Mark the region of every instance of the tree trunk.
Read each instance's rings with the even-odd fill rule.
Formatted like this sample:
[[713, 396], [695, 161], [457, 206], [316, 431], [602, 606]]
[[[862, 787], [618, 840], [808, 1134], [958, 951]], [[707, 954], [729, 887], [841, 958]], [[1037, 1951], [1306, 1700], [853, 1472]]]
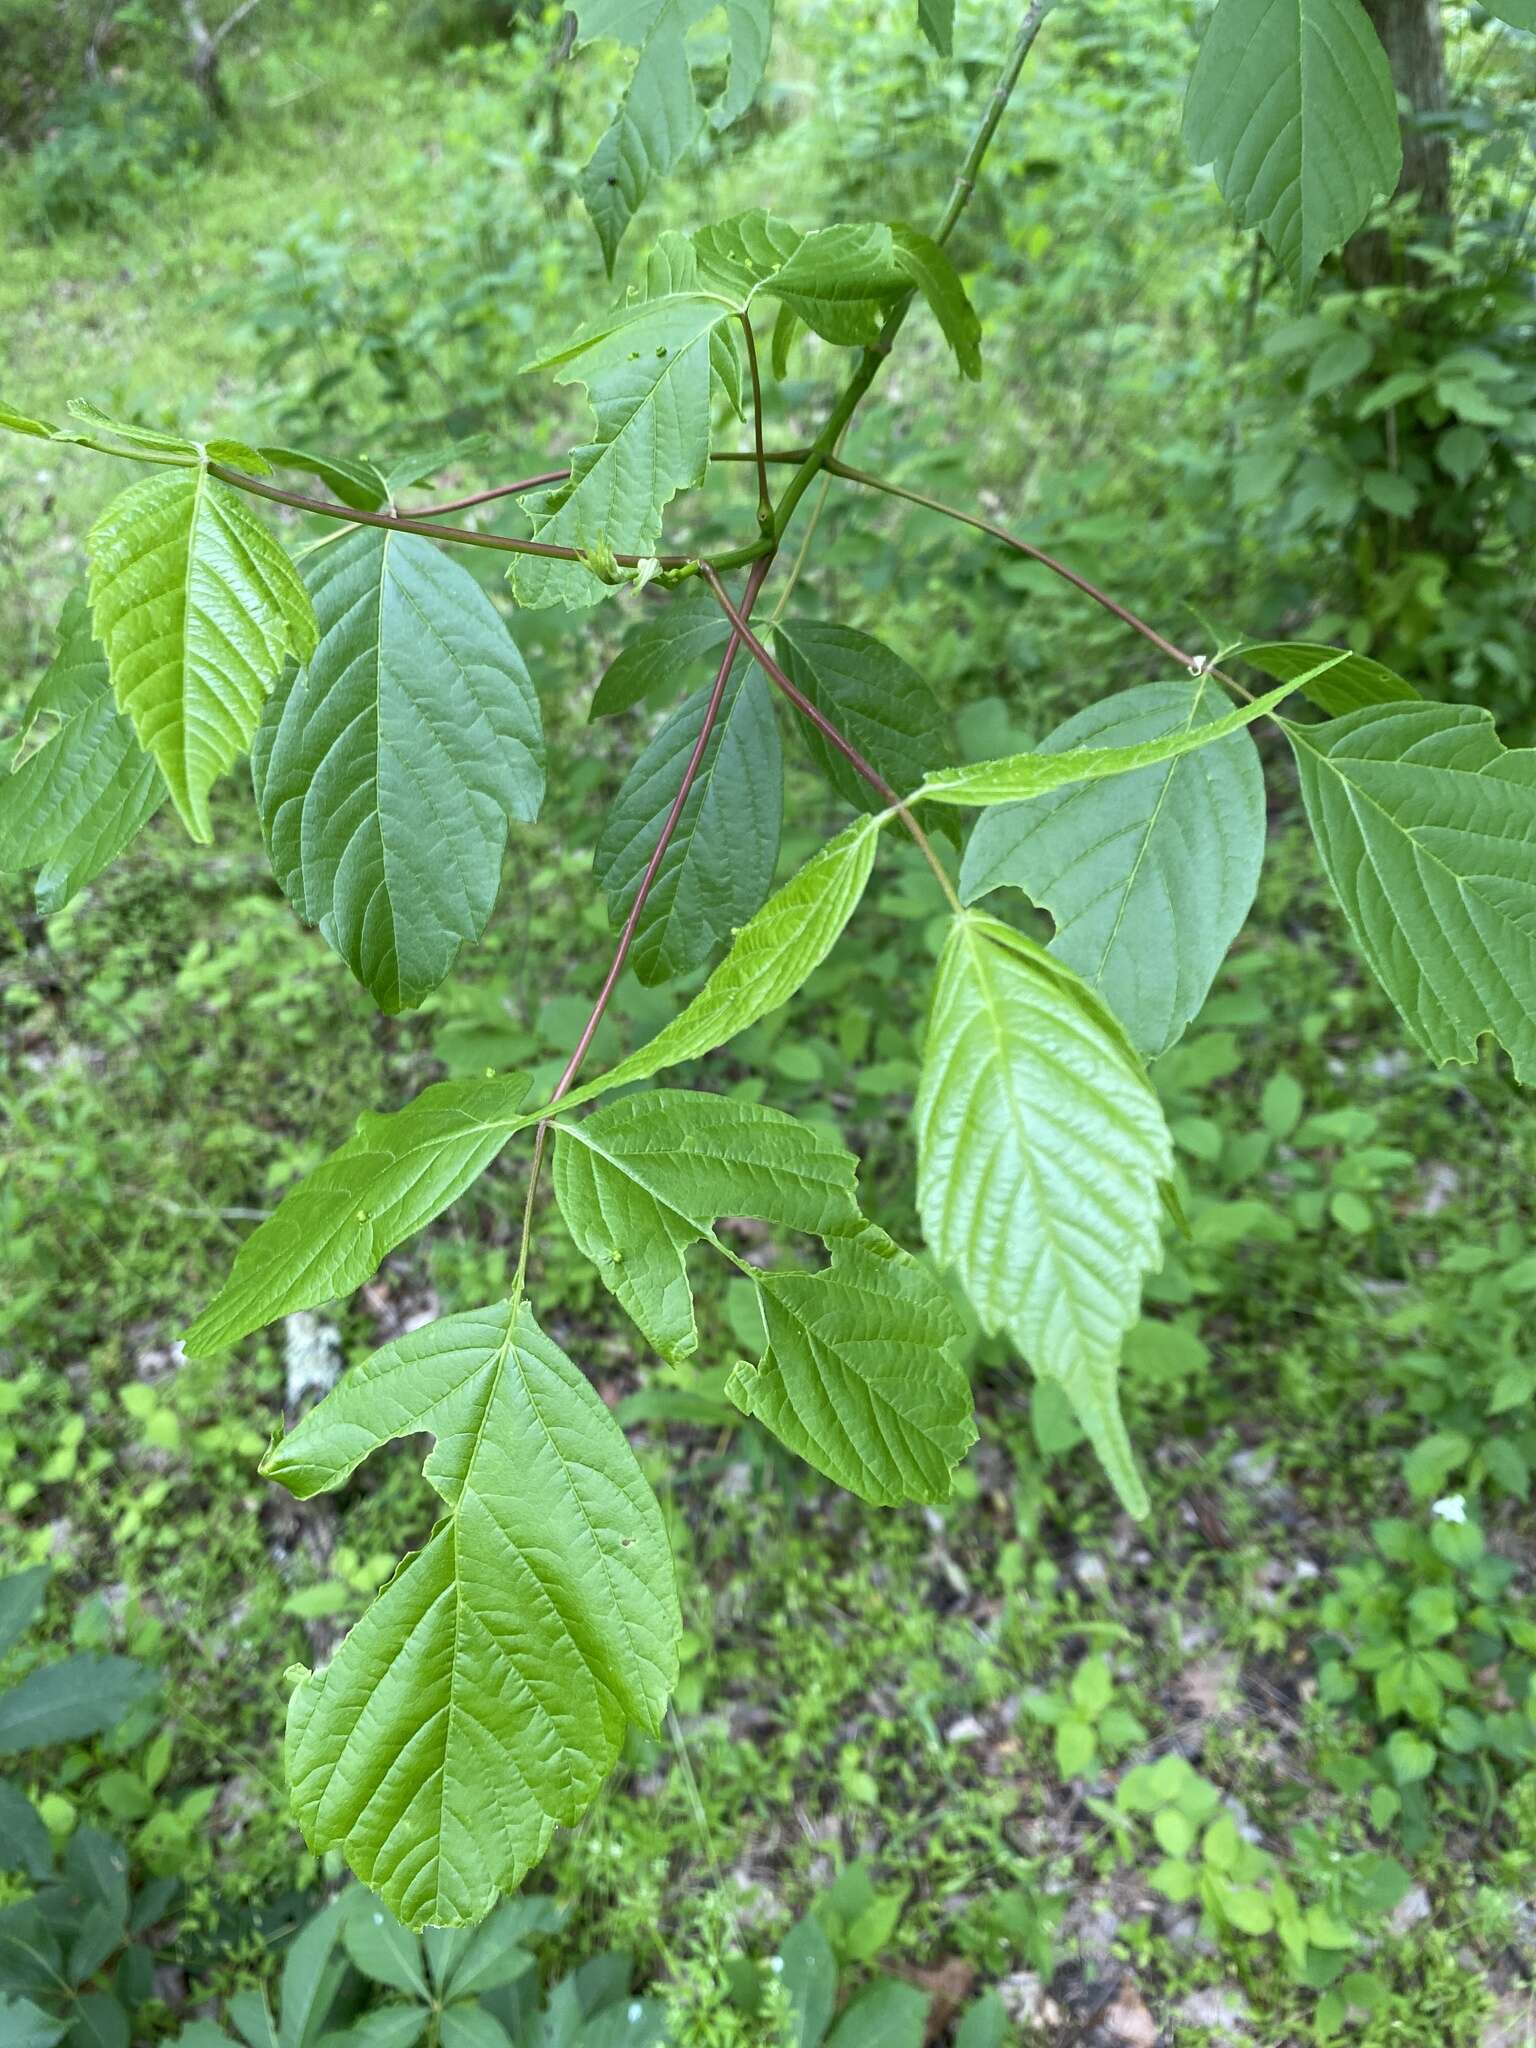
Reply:
[[[1397, 192], [1417, 198], [1422, 232], [1426, 238], [1450, 238], [1451, 152], [1449, 136], [1434, 121], [1448, 106], [1441, 0], [1362, 0], [1385, 51], [1403, 111], [1403, 169]], [[1390, 239], [1382, 230], [1372, 228], [1354, 237], [1344, 250], [1344, 270], [1357, 289], [1397, 282]]]

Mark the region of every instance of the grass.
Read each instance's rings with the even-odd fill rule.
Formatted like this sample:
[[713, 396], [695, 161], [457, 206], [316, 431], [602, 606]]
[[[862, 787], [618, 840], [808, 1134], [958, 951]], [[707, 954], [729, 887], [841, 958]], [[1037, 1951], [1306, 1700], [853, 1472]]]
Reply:
[[[675, 1535], [690, 1637], [668, 1738], [643, 1741], [538, 1878], [573, 1906], [556, 1960], [622, 1943], [647, 1975], [693, 1984], [724, 2030], [730, 1955], [768, 1956], [805, 1903], [860, 1857], [898, 1905], [881, 1953], [903, 1969], [957, 1968], [1066, 2037], [1122, 1972], [1171, 2038], [1284, 2044], [1321, 2038], [1325, 1982], [1301, 1983], [1273, 1935], [1211, 1929], [1155, 1887], [1162, 1851], [1115, 1803], [1125, 1768], [1176, 1749], [1218, 1787], [1307, 1904], [1343, 1915], [1357, 1991], [1340, 2024], [1361, 2043], [1479, 2043], [1530, 1976], [1536, 1822], [1529, 1757], [1439, 1743], [1434, 1776], [1384, 1818], [1381, 1744], [1403, 1715], [1319, 1694], [1331, 1598], [1385, 1516], [1433, 1529], [1432, 1496], [1462, 1488], [1511, 1578], [1468, 1595], [1456, 1629], [1473, 1706], [1518, 1705], [1534, 1648], [1516, 1629], [1532, 1563], [1524, 1492], [1536, 1442], [1498, 1388], [1522, 1365], [1535, 1122], [1495, 1063], [1432, 1074], [1343, 943], [1276, 758], [1271, 849], [1258, 910], [1195, 1029], [1157, 1072], [1179, 1147], [1186, 1215], [1127, 1358], [1127, 1410], [1155, 1497], [1145, 1528], [1126, 1522], [1066, 1418], [999, 1343], [974, 1339], [981, 1441], [945, 1510], [876, 1515], [815, 1485], [751, 1427], [648, 1421], [633, 1430]], [[173, 1340], [256, 1216], [372, 1107], [394, 1104], [437, 1073], [513, 1063], [556, 1072], [605, 950], [584, 856], [644, 722], [584, 729], [589, 622], [520, 621], [560, 764], [548, 816], [515, 847], [496, 921], [453, 984], [414, 1018], [382, 1020], [276, 895], [248, 812], [228, 795], [214, 852], [194, 858], [166, 819], [65, 914], [40, 924], [18, 882], [4, 883], [0, 1451], [9, 1562], [56, 1561], [47, 1631], [58, 1642], [85, 1596], [104, 1644], [150, 1629], [166, 1681], [161, 1719], [49, 1766], [53, 1821], [104, 1820], [190, 1888], [181, 1953], [214, 1990], [273, 1969], [259, 1911], [324, 1878], [293, 1831], [277, 1780], [285, 1667], [321, 1658], [434, 1508], [410, 1451], [372, 1463], [341, 1496], [296, 1505], [254, 1474], [284, 1410], [296, 1332], [271, 1331], [219, 1366], [185, 1364]], [[272, 434], [301, 403], [312, 435], [351, 447], [472, 427], [561, 439], [508, 374], [519, 353], [571, 321], [597, 271], [542, 152], [542, 53], [411, 68], [346, 24], [268, 47], [239, 82], [243, 130], [206, 168], [118, 225], [19, 248], [0, 281], [8, 396], [47, 412], [77, 390], [148, 418]], [[974, 435], [986, 482], [1055, 539], [1105, 552], [1134, 603], [1178, 587], [1249, 617], [1261, 584], [1239, 539], [1214, 570], [1199, 462], [1157, 423], [1188, 423], [1213, 370], [1191, 320], [1233, 270], [1208, 200], [1173, 170], [1163, 40], [1112, 97], [1121, 124], [1164, 108], [1130, 159], [1065, 99], [1044, 94], [999, 162], [997, 191], [1031, 207], [984, 202], [970, 258], [1008, 402], [954, 391], [934, 336], [892, 366], [893, 409], [869, 427], [862, 456], [947, 488]], [[923, 649], [973, 755], [1038, 738], [1066, 703], [1145, 676], [1139, 653], [1003, 557], [964, 550], [933, 522], [832, 502], [801, 597]], [[881, 1219], [910, 1240], [912, 1055], [940, 900], [920, 866], [894, 848], [855, 934], [796, 1004], [711, 1062], [706, 1078], [838, 1123]], [[787, 151], [807, 219], [826, 188], [928, 190], [960, 95], [925, 62], [844, 36], [829, 9], [798, 12], [769, 126], [717, 157], [688, 195], [702, 214], [770, 192]], [[16, 442], [0, 449], [7, 701], [30, 686], [107, 482], [99, 465]], [[516, 1246], [523, 1156], [511, 1157], [332, 1319], [348, 1360], [412, 1320], [477, 1304], [504, 1281]], [[655, 1367], [557, 1232], [540, 1233], [533, 1291], [607, 1398], [712, 1393], [709, 1377]], [[1067, 1778], [1028, 1694], [1066, 1694], [1087, 1657], [1108, 1658], [1114, 1702], [1145, 1730], [1126, 1752]], [[377, 352], [377, 334], [433, 301], [418, 279], [483, 282], [487, 260], [506, 268], [459, 323], [416, 328], [404, 369]], [[1339, 1886], [1370, 1855], [1398, 1862], [1427, 1911], [1372, 1910]], [[702, 1276], [706, 1360], [727, 1364], [745, 1340], [728, 1286]], [[115, 1812], [104, 1786], [139, 1773], [162, 1725], [174, 1744], [143, 1813]], [[826, 805], [803, 764], [793, 770], [789, 861], [813, 844]], [[1086, 135], [1103, 175], [1058, 191], [1051, 153]], [[1414, 1486], [1422, 1444], [1454, 1436], [1467, 1448], [1429, 1493]], [[626, 987], [615, 1036], [648, 1031], [669, 998]], [[1078, 44], [1078, 90], [1111, 93], [1091, 28]], [[583, 134], [606, 78], [574, 80], [564, 118]], [[820, 391], [815, 358], [784, 394], [796, 430]], [[1204, 265], [1187, 293], [1163, 259], [1182, 246]], [[816, 119], [796, 130], [811, 77], [832, 81]], [[497, 471], [480, 451], [449, 463], [467, 485]], [[1046, 256], [1082, 247], [1091, 211], [1108, 255]]]

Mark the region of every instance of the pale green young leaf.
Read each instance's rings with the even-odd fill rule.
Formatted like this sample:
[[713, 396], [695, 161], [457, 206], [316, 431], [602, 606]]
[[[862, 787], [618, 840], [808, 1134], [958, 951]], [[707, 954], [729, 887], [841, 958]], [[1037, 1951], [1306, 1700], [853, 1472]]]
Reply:
[[[646, 555], [656, 552], [665, 508], [678, 491], [702, 483], [708, 465], [713, 333], [732, 314], [724, 300], [696, 291], [657, 300], [637, 301], [619, 318], [550, 359], [561, 381], [585, 385], [596, 421], [594, 440], [573, 451], [569, 479], [521, 500], [539, 540], [586, 551]], [[581, 563], [518, 554], [510, 572], [518, 602], [531, 608], [560, 602], [574, 609], [602, 598], [610, 587]]]
[[80, 424], [99, 433], [107, 433], [138, 446], [158, 452], [184, 456], [190, 464], [200, 459], [198, 444], [186, 437], [117, 419], [89, 400], [74, 397], [66, 402], [66, 411]]
[[1042, 949], [992, 918], [969, 912], [956, 919], [939, 965], [914, 1116], [918, 1143], [918, 1201], [925, 1237], [935, 1256], [955, 1269], [986, 1330], [1007, 1332], [1038, 1375], [1060, 1382], [1128, 1511], [1141, 1516], [1148, 1504], [1119, 1411], [1117, 1382], [1121, 1341], [1139, 1314], [1141, 1278], [1161, 1263], [1159, 1186], [1172, 1174], [1172, 1149], [1157, 1098], [1119, 1026], [1082, 981]]
[[918, 0], [918, 21], [923, 34], [938, 54], [947, 57], [952, 54], [954, 21], [954, 0]]
[[111, 502], [89, 535], [93, 624], [106, 653], [117, 703], [131, 720], [141, 744], [157, 761], [177, 808], [194, 839], [211, 839], [207, 792], [252, 739], [263, 700], [287, 654], [305, 660], [314, 649], [316, 629], [310, 598], [292, 564], [236, 491], [197, 468], [173, 470], [142, 479]]
[[[582, 43], [610, 38], [636, 49], [636, 63], [613, 121], [580, 177], [581, 196], [597, 232], [610, 274], [622, 238], [653, 183], [672, 170], [698, 137], [705, 119], [692, 76], [687, 45], [687, 33], [707, 10], [696, 0], [587, 0], [578, 12]], [[772, 0], [724, 0], [729, 42], [727, 82], [710, 113], [715, 126], [724, 128], [747, 110], [761, 82], [772, 38]]]
[[35, 438], [54, 439], [58, 431], [54, 424], [27, 415], [0, 401], [0, 429]]
[[831, 1132], [781, 1112], [731, 1097], [664, 1088], [628, 1097], [577, 1123], [560, 1123], [553, 1170], [557, 1199], [572, 1238], [656, 1350], [670, 1362], [690, 1356], [698, 1346], [685, 1254], [693, 1244], [713, 1237], [718, 1218], [738, 1215], [828, 1239], [866, 1228], [856, 1198], [856, 1161]]
[[[1176, 1041], [1203, 1004], [1216, 973], [1251, 906], [1263, 858], [1266, 819], [1263, 780], [1256, 750], [1240, 730], [1207, 747], [1109, 781], [1085, 781], [1020, 805], [991, 808], [980, 819], [966, 849], [958, 886], [969, 903], [1001, 886], [1015, 886], [1051, 914], [1057, 928], [1049, 949], [1097, 990], [1143, 1056], [1154, 1057]], [[1087, 707], [1046, 737], [1041, 752], [1058, 755], [1079, 748], [1134, 745], [1207, 725], [1222, 716], [1223, 701], [1205, 680], [1145, 684]]]
[[[896, 790], [914, 787], [943, 763], [949, 750], [946, 718], [928, 683], [908, 664], [872, 636], [841, 625], [793, 618], [776, 627], [775, 651], [789, 678], [845, 735]], [[797, 728], [822, 773], [844, 800], [862, 810], [883, 809], [882, 799], [808, 720], [796, 717]]]
[[0, 869], [37, 869], [36, 902], [41, 913], [51, 915], [115, 859], [157, 811], [167, 792], [160, 771], [114, 703], [104, 653], [92, 633], [86, 594], [80, 589], [68, 598], [60, 621], [58, 653], [35, 690], [23, 719], [22, 738], [45, 726], [43, 740], [0, 777]]
[[1321, 725], [1286, 727], [1298, 761], [1305, 805], [1326, 869], [1368, 963], [1413, 1033], [1437, 1062], [1473, 1062], [1483, 1037], [1492, 1036], [1508, 1051], [1518, 1081], [1536, 1080], [1536, 750], [1505, 750], [1486, 710], [1417, 702], [1370, 707]]
[[1275, 679], [1295, 682], [1304, 695], [1332, 718], [1370, 705], [1419, 699], [1420, 694], [1411, 683], [1371, 658], [1314, 643], [1296, 642], [1248, 642], [1233, 649], [1231, 654]]
[[518, 1114], [529, 1088], [526, 1076], [508, 1075], [434, 1083], [397, 1113], [361, 1116], [356, 1133], [292, 1189], [273, 1214], [242, 1245], [226, 1283], [184, 1336], [185, 1347], [192, 1357], [218, 1352], [280, 1315], [342, 1297], [370, 1278], [390, 1250], [434, 1218], [484, 1171], [515, 1131], [534, 1119]]
[[952, 1472], [976, 1437], [969, 1383], [957, 1353], [965, 1327], [942, 1289], [918, 1263], [892, 1248], [890, 1255], [844, 1241], [832, 1244], [832, 1265], [820, 1272], [777, 1271], [758, 1281], [768, 1345], [759, 1363], [739, 1363], [726, 1385], [730, 1398], [824, 1476], [875, 1505], [943, 1501], [951, 1492]]
[[[927, 777], [912, 798], [976, 808], [1028, 800], [1079, 782], [1124, 774], [1167, 762], [1226, 738], [1274, 709], [1300, 686], [1300, 681], [1287, 681], [1275, 690], [1210, 722], [1132, 745], [1102, 748], [1075, 748], [1059, 753], [1038, 751], [940, 771]], [[1338, 655], [1318, 667], [1317, 673], [1348, 657]]]
[[353, 1371], [264, 1458], [263, 1470], [303, 1498], [338, 1485], [382, 1443], [423, 1432], [437, 1440], [423, 1470], [448, 1509], [423, 1550], [409, 1558], [322, 1671], [304, 1678], [290, 1702], [286, 1762], [297, 1813], [313, 1851], [337, 1849], [408, 1927], [465, 1925], [481, 1918], [541, 1857], [556, 1824], [576, 1821], [616, 1759], [628, 1718], [655, 1735], [676, 1677], [681, 1623], [675, 1577], [659, 1506], [618, 1426], [593, 1387], [538, 1327], [526, 1305], [503, 1305], [453, 1316], [397, 1339]]
[[[653, 985], [695, 968], [760, 909], [770, 890], [778, 857], [782, 816], [782, 760], [772, 701], [765, 681], [754, 667], [732, 675], [701, 764], [644, 905], [630, 958], [640, 981]], [[712, 690], [707, 685], [678, 708], [636, 760], [607, 816], [594, 858], [594, 876], [607, 895], [614, 927], [623, 924], [655, 850], [699, 735]]]
[[600, 681], [589, 710], [589, 720], [615, 714], [678, 683], [706, 658], [719, 655], [731, 631], [730, 624], [708, 590], [685, 588], [673, 596], [629, 636]]
[[1185, 103], [1183, 136], [1195, 162], [1214, 165], [1218, 185], [1242, 226], [1257, 227], [1301, 290], [1306, 291], [1326, 255], [1340, 246], [1362, 225], [1374, 199], [1391, 196], [1403, 163], [1394, 86], [1385, 54], [1360, 0], [1219, 0], [1202, 42]]
[[859, 903], [872, 867], [881, 821], [868, 816], [857, 821], [815, 855], [778, 890], [738, 934], [730, 950], [686, 1008], [646, 1044], [606, 1074], [566, 1098], [568, 1108], [607, 1090], [649, 1078], [666, 1067], [704, 1056], [789, 1000], [830, 951]]
[[301, 917], [316, 925], [384, 1011], [414, 1008], [445, 978], [463, 942], [480, 937], [496, 898], [509, 821], [534, 819], [543, 793], [543, 740], [537, 699], [518, 651], [494, 607], [469, 572], [422, 538], [365, 526], [311, 556], [304, 570], [320, 633], [309, 664], [287, 673], [269, 700], [251, 752], [257, 809], [277, 880]]

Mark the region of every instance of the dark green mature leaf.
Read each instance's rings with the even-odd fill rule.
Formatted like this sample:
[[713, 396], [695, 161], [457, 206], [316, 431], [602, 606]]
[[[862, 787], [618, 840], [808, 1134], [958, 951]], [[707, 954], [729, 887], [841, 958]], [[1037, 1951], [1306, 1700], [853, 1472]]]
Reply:
[[[1124, 774], [1167, 762], [1221, 740], [1273, 710], [1301, 685], [1289, 680], [1274, 691], [1230, 711], [1214, 721], [1133, 745], [1102, 748], [1075, 748], [1059, 753], [1039, 751], [943, 770], [929, 775], [914, 795], [922, 799], [974, 808], [1033, 799], [1075, 783]], [[1322, 665], [1315, 673], [1349, 658], [1341, 654]]]
[[1373, 200], [1393, 193], [1403, 164], [1395, 92], [1386, 56], [1360, 0], [1218, 0], [1189, 87], [1184, 116], [1184, 138], [1196, 163], [1213, 163], [1221, 191], [1243, 226], [1257, 227], [1302, 291], [1308, 287], [1326, 254], [1342, 245], [1364, 221]]
[[601, 679], [588, 713], [591, 719], [615, 714], [676, 684], [704, 659], [720, 654], [731, 630], [729, 622], [708, 591], [684, 588], [629, 637]]
[[[664, 981], [698, 966], [761, 908], [772, 886], [782, 823], [782, 760], [771, 695], [756, 667], [732, 675], [701, 764], [643, 909], [630, 956], [636, 972], [646, 984]], [[609, 813], [595, 853], [594, 872], [616, 927], [624, 922], [652, 856], [699, 735], [712, 690], [708, 685], [685, 701], [636, 760]]]
[[387, 503], [391, 495], [388, 480], [371, 462], [312, 453], [283, 445], [263, 445], [258, 452], [272, 467], [294, 469], [314, 476], [324, 483], [338, 501], [354, 509], [376, 510]]
[[362, 1886], [350, 1892], [348, 1909], [342, 1925], [342, 1944], [355, 1967], [371, 1980], [426, 2001], [431, 1998], [421, 1944], [416, 1935], [404, 1928], [385, 1904]]
[[0, 1657], [10, 1650], [41, 1613], [51, 1569], [43, 1563], [0, 1578]]
[[1487, 12], [1516, 28], [1536, 32], [1536, 0], [1481, 0]]
[[[579, 182], [583, 200], [596, 228], [609, 272], [626, 229], [654, 181], [671, 171], [697, 138], [705, 122], [686, 51], [687, 33], [705, 10], [694, 0], [586, 0], [577, 12], [582, 43], [609, 37], [637, 50], [636, 64], [614, 122], [602, 137]], [[711, 113], [715, 126], [725, 127], [747, 110], [761, 82], [771, 41], [773, 0], [724, 0], [729, 37], [729, 77]]]
[[939, 966], [916, 1106], [919, 1209], [927, 1242], [938, 1259], [954, 1267], [987, 1331], [1007, 1331], [1038, 1375], [1060, 1382], [1128, 1511], [1144, 1515], [1148, 1506], [1121, 1417], [1116, 1388], [1121, 1341], [1138, 1316], [1142, 1275], [1160, 1265], [1161, 1187], [1173, 1170], [1171, 1145], [1155, 1093], [1116, 1021], [1079, 979], [1042, 949], [993, 919], [970, 912], [956, 919]]
[[517, 1114], [529, 1090], [525, 1075], [435, 1083], [393, 1115], [363, 1114], [355, 1135], [296, 1186], [241, 1247], [228, 1280], [184, 1337], [189, 1356], [214, 1354], [278, 1316], [343, 1296], [370, 1278], [389, 1251], [437, 1215], [491, 1163], [513, 1133], [534, 1119]]
[[158, 1676], [133, 1659], [82, 1653], [36, 1669], [0, 1695], [0, 1757], [54, 1744], [75, 1741], [109, 1730], [133, 1707], [157, 1688]]
[[724, 1096], [664, 1089], [630, 1096], [577, 1123], [559, 1123], [554, 1176], [559, 1206], [573, 1239], [658, 1353], [673, 1361], [693, 1355], [698, 1339], [685, 1257], [690, 1246], [713, 1236], [718, 1218], [737, 1215], [826, 1238], [862, 1232], [866, 1225], [856, 1199], [856, 1161], [828, 1130], [756, 1104]]
[[[708, 466], [715, 333], [733, 313], [726, 301], [704, 292], [692, 291], [655, 299], [637, 299], [564, 350], [529, 368], [553, 368], [559, 381], [585, 385], [596, 421], [594, 441], [573, 450], [569, 479], [519, 500], [531, 518], [536, 539], [601, 555], [604, 550], [648, 557], [660, 538], [663, 510], [678, 491], [701, 484]], [[583, 564], [533, 555], [516, 555], [509, 573], [518, 602], [530, 608], [556, 603], [575, 608], [598, 601], [611, 587]]]
[[1318, 726], [1286, 726], [1299, 766], [1305, 806], [1326, 868], [1365, 958], [1418, 1040], [1437, 1062], [1473, 1062], [1485, 1034], [1505, 1046], [1520, 1082], [1536, 1080], [1536, 750], [1505, 750], [1487, 712], [1477, 707], [1418, 703], [1367, 708]]
[[90, 599], [95, 627], [107, 655], [116, 702], [131, 720], [141, 744], [158, 762], [174, 802], [194, 840], [211, 839], [208, 790], [252, 739], [262, 702], [287, 654], [304, 660], [314, 649], [316, 628], [309, 596], [292, 564], [236, 491], [198, 468], [168, 470], [137, 482], [110, 503], [88, 536], [91, 559]]
[[41, 912], [51, 915], [116, 858], [160, 806], [167, 791], [160, 772], [113, 701], [105, 655], [93, 634], [84, 590], [67, 599], [60, 623], [58, 652], [33, 694], [23, 721], [23, 738], [47, 720], [48, 737], [0, 778], [0, 869], [38, 869], [37, 900]]
[[918, 19], [921, 30], [934, 49], [941, 55], [947, 57], [953, 53], [954, 0], [918, 0]]
[[1413, 685], [1371, 658], [1309, 642], [1250, 642], [1235, 648], [1232, 654], [1275, 679], [1294, 681], [1304, 695], [1330, 716], [1340, 716], [1372, 704], [1417, 700], [1420, 694]]
[[41, 1817], [19, 1785], [7, 1778], [0, 1778], [0, 1871], [22, 1872], [38, 1884], [51, 1874], [54, 1859], [51, 1838]]
[[534, 819], [545, 785], [538, 699], [505, 625], [472, 576], [423, 538], [362, 527], [312, 556], [305, 573], [320, 632], [310, 663], [288, 674], [270, 698], [251, 754], [255, 795], [274, 872], [300, 917], [315, 924], [386, 1013], [413, 1007], [445, 978], [463, 942], [482, 933], [498, 890], [509, 819]]
[[965, 1329], [946, 1294], [920, 1265], [891, 1247], [889, 1257], [862, 1244], [833, 1241], [831, 1266], [819, 1272], [774, 1271], [758, 1280], [768, 1345], [758, 1364], [739, 1363], [726, 1384], [729, 1397], [823, 1475], [875, 1505], [944, 1500], [951, 1491], [953, 1469], [976, 1439], [970, 1388], [958, 1351]]
[[828, 2041], [828, 2048], [922, 2048], [926, 2037], [930, 1996], [911, 1984], [891, 1977], [880, 1977], [864, 1989], [845, 2009]]
[[702, 1057], [787, 1001], [831, 950], [861, 899], [872, 866], [880, 825], [868, 816], [857, 821], [815, 855], [777, 891], [737, 936], [730, 950], [686, 1008], [645, 1045], [605, 1075], [567, 1098], [568, 1109], [604, 1091], [648, 1078], [673, 1064]]
[[313, 1850], [342, 1849], [355, 1870], [407, 1925], [464, 1925], [480, 1918], [542, 1855], [555, 1824], [575, 1822], [616, 1759], [627, 1717], [656, 1734], [677, 1672], [681, 1618], [662, 1514], [620, 1430], [594, 1388], [538, 1327], [525, 1304], [452, 1316], [396, 1340], [353, 1371], [267, 1455], [262, 1468], [302, 1498], [338, 1485], [383, 1442], [424, 1431], [437, 1440], [423, 1470], [449, 1509], [423, 1550], [407, 1560], [322, 1673], [304, 1678], [290, 1704], [286, 1760], [297, 1812]]
[[65, 2022], [54, 2019], [28, 1998], [0, 1994], [0, 2038], [4, 2039], [8, 2048], [55, 2048], [63, 2040], [66, 2030]]
[[[836, 725], [883, 777], [898, 791], [910, 790], [944, 762], [950, 752], [944, 712], [925, 680], [900, 657], [871, 636], [841, 625], [792, 618], [776, 628], [775, 653], [792, 681]], [[840, 796], [860, 810], [883, 810], [883, 800], [816, 728], [797, 714], [797, 725], [813, 759]]]
[[[985, 811], [967, 847], [960, 878], [961, 897], [968, 903], [1003, 885], [1017, 887], [1052, 914], [1057, 930], [1049, 948], [1102, 996], [1142, 1055], [1154, 1057], [1176, 1041], [1199, 1009], [1251, 905], [1262, 865], [1265, 830], [1264, 780], [1251, 740], [1240, 730], [1207, 747], [1115, 779], [1082, 782], [1029, 802]], [[1210, 682], [1145, 684], [1088, 707], [1042, 742], [1042, 753], [1135, 744], [1189, 731], [1220, 718], [1225, 704]]]

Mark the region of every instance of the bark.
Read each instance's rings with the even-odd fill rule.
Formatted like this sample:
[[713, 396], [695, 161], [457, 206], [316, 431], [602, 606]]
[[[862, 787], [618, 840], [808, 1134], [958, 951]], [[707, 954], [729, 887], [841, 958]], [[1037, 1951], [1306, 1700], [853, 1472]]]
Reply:
[[[1403, 169], [1397, 192], [1417, 198], [1422, 234], [1449, 238], [1451, 201], [1451, 149], [1449, 137], [1434, 124], [1434, 117], [1444, 113], [1448, 105], [1441, 0], [1362, 0], [1386, 53], [1403, 112]], [[1390, 238], [1380, 229], [1361, 232], [1344, 249], [1345, 272], [1357, 289], [1398, 281]]]

